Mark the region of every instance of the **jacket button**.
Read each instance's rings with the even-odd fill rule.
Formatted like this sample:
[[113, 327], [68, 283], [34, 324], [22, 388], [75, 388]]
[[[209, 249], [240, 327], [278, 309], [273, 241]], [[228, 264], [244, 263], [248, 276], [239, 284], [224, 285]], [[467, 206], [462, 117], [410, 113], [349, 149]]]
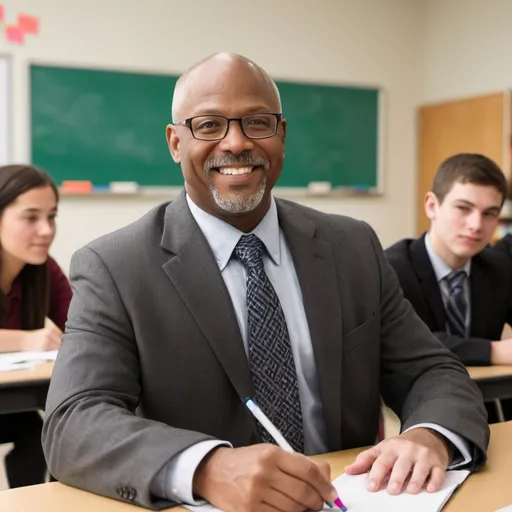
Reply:
[[128, 500], [130, 501], [134, 501], [137, 495], [137, 490], [132, 487], [128, 487]]

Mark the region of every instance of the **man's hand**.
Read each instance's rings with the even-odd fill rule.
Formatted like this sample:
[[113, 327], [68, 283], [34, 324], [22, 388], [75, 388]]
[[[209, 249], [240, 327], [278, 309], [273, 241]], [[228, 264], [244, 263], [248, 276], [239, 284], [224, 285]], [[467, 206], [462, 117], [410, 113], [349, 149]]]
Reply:
[[377, 491], [386, 485], [389, 494], [399, 494], [402, 490], [409, 476], [409, 481], [405, 488], [406, 492], [416, 494], [425, 487], [428, 492], [434, 492], [439, 490], [444, 480], [446, 470], [450, 461], [450, 453], [449, 442], [436, 432], [425, 428], [416, 428], [398, 436], [387, 439], [360, 454], [353, 463], [345, 468], [348, 474], [360, 474], [370, 470], [368, 481], [368, 491]]
[[332, 502], [336, 499], [337, 493], [330, 480], [330, 468], [327, 463], [320, 461], [313, 461], [301, 454], [288, 453], [273, 445], [267, 444], [260, 444], [247, 447], [234, 449], [223, 447], [215, 449], [201, 462], [194, 475], [193, 492], [222, 510], [229, 512], [297, 512], [322, 509], [325, 501]]
[[506, 339], [499, 341], [491, 341], [491, 352], [490, 357], [492, 365], [508, 365], [512, 364], [512, 339]]

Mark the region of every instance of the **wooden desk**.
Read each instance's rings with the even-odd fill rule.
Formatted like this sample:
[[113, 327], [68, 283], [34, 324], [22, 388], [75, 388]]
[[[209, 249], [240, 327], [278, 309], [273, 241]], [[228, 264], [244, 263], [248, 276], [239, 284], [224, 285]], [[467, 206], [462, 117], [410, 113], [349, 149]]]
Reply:
[[467, 367], [468, 372], [480, 389], [483, 395], [484, 401], [488, 402], [500, 399], [512, 398], [512, 366], [505, 366], [497, 365], [495, 366]]
[[[512, 503], [512, 487], [509, 482], [509, 477], [512, 466], [512, 422], [491, 425], [491, 442], [489, 450], [489, 460], [485, 468], [474, 474], [467, 480], [445, 508], [445, 512], [466, 512], [470, 510], [481, 512], [490, 512]], [[50, 483], [41, 485], [21, 488], [0, 492], [0, 510], [12, 512], [91, 512], [142, 512], [142, 508], [98, 496], [57, 483]], [[361, 448], [317, 457], [328, 461], [331, 465], [333, 477], [342, 473], [345, 465], [353, 460]], [[173, 512], [183, 511], [183, 508], [173, 508]]]
[[27, 411], [39, 409], [44, 409], [47, 394], [54, 363], [50, 362], [36, 365], [34, 368], [12, 371], [0, 372], [0, 414]]

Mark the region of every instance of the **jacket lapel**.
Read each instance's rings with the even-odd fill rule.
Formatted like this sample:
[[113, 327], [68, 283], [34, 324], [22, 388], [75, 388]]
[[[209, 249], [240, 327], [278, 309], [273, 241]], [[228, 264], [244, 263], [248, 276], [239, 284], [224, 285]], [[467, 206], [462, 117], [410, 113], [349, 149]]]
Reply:
[[470, 286], [470, 297], [471, 313], [470, 334], [475, 337], [488, 338], [488, 333], [487, 326], [490, 316], [489, 311], [491, 292], [491, 285], [488, 279], [486, 279], [485, 273], [481, 266], [480, 260], [477, 254], [472, 260], [469, 280]]
[[163, 269], [181, 296], [205, 337], [210, 344], [216, 356], [241, 399], [253, 395], [249, 366], [243, 342], [230, 296], [209, 246], [193, 217], [187, 205], [185, 195], [182, 194], [166, 208], [161, 246], [174, 255], [163, 265]]
[[424, 236], [412, 242], [410, 248], [412, 264], [413, 268], [419, 279], [423, 297], [433, 316], [438, 327], [434, 330], [445, 331], [445, 310], [440, 288], [433, 268], [425, 246]]
[[341, 445], [341, 378], [342, 356], [342, 327], [340, 314], [341, 308], [337, 281], [335, 264], [331, 246], [327, 242], [314, 238], [315, 226], [310, 220], [303, 217], [288, 203], [278, 200], [277, 204], [280, 223], [290, 249], [301, 288], [306, 315], [311, 337], [328, 439], [329, 450], [338, 449]]

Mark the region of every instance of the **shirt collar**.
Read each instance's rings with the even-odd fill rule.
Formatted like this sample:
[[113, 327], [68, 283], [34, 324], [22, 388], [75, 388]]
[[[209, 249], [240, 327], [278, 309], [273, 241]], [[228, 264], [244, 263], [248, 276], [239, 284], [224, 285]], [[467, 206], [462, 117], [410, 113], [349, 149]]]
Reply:
[[[229, 224], [199, 208], [187, 193], [186, 198], [192, 215], [206, 238], [221, 272], [223, 271], [229, 261], [237, 243], [244, 233]], [[270, 207], [264, 217], [256, 227], [249, 234], [255, 234], [263, 243], [270, 257], [276, 265], [280, 265], [280, 233], [277, 209], [274, 198], [272, 196]]]
[[[425, 245], [427, 252], [435, 273], [437, 281], [440, 282], [454, 270], [460, 270], [458, 269], [452, 269], [434, 250], [431, 243], [429, 233], [425, 234]], [[466, 264], [460, 269], [465, 271], [468, 276], [470, 275], [471, 263], [471, 259], [466, 262]]]

